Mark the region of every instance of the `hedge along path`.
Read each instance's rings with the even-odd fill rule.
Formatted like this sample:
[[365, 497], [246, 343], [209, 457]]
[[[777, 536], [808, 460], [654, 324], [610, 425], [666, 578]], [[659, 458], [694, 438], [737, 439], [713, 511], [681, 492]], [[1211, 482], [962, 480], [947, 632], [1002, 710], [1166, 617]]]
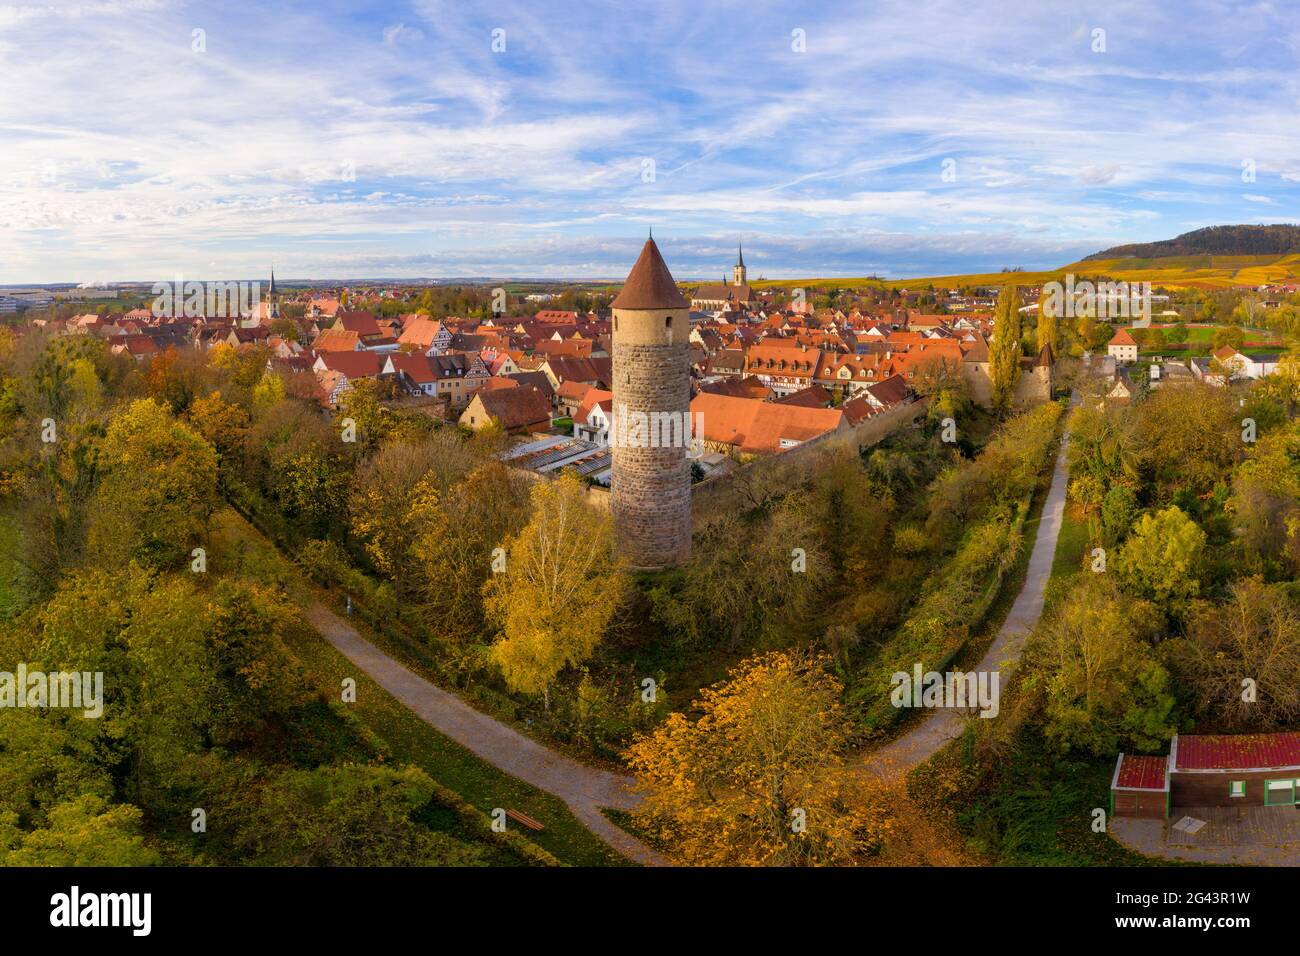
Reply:
[[[972, 671], [999, 672], [999, 692], [1006, 687], [1006, 670], [1019, 660], [1028, 637], [1041, 617], [1059, 536], [1063, 525], [1068, 479], [1067, 453], [1068, 431], [1063, 436], [1029, 561], [1024, 583], [992, 644]], [[866, 770], [880, 777], [892, 778], [906, 773], [932, 756], [962, 733], [965, 719], [963, 712], [956, 709], [937, 709], [913, 729], [866, 756]], [[1079, 403], [1077, 392], [1071, 399], [1071, 409]]]
[[642, 798], [632, 791], [633, 778], [592, 768], [555, 752], [497, 720], [469, 706], [464, 701], [414, 673], [362, 637], [356, 630], [317, 600], [305, 607], [305, 617], [329, 643], [398, 701], [431, 726], [507, 774], [560, 798], [583, 825], [627, 858], [646, 865], [668, 865], [668, 860], [615, 825], [600, 812], [601, 807], [630, 811], [639, 807]]

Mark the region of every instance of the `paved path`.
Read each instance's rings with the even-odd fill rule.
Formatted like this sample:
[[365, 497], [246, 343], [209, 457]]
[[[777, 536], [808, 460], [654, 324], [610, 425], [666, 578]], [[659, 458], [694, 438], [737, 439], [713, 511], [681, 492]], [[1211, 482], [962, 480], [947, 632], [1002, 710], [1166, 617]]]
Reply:
[[[1042, 613], [1046, 590], [1063, 521], [1068, 475], [1066, 460], [1067, 439], [1063, 438], [1031, 554], [1024, 584], [991, 646], [973, 671], [999, 671], [999, 690], [1005, 690], [1008, 678], [1002, 671], [1020, 658], [1026, 640]], [[867, 755], [867, 769], [881, 776], [892, 776], [904, 773], [929, 758], [962, 732], [964, 721], [962, 713], [952, 708], [935, 711], [915, 728], [888, 744]]]
[[598, 807], [632, 810], [640, 803], [640, 797], [629, 790], [633, 778], [589, 767], [553, 751], [495, 719], [484, 714], [416, 674], [360, 636], [345, 620], [318, 602], [306, 608], [305, 617], [337, 649], [387, 691], [427, 723], [504, 772], [562, 799], [583, 825], [627, 857], [647, 865], [667, 865], [667, 860], [608, 820]]
[[[1132, 850], [1147, 856], [1205, 864], [1233, 865], [1282, 866], [1294, 867], [1300, 863], [1300, 842], [1195, 846], [1170, 844], [1167, 838], [1166, 821], [1115, 817], [1109, 821], [1109, 834], [1117, 841]], [[1278, 812], [1295, 812], [1279, 806]]]

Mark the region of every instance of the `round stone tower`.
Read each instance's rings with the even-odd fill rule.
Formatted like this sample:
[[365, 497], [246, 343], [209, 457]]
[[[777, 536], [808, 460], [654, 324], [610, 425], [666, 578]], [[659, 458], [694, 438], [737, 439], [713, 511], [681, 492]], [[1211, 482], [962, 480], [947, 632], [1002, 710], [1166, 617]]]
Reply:
[[612, 304], [613, 427], [610, 440], [612, 454], [611, 505], [619, 550], [634, 568], [657, 569], [688, 558], [691, 545], [691, 475], [689, 451], [690, 429], [689, 305], [678, 288], [652, 238], [646, 242], [619, 295]]

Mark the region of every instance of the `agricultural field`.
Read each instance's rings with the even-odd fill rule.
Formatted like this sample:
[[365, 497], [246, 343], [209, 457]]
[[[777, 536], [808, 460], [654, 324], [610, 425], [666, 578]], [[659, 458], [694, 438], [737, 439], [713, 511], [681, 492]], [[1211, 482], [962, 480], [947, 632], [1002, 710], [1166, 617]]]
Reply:
[[1037, 285], [1054, 280], [1061, 281], [1066, 274], [1118, 281], [1137, 282], [1147, 281], [1166, 288], [1212, 290], [1253, 287], [1266, 283], [1300, 279], [1300, 255], [1218, 256], [1203, 255], [1160, 258], [1135, 258], [1077, 261], [1052, 270], [951, 275], [894, 279], [873, 277], [845, 278], [811, 278], [753, 282], [756, 288], [795, 288], [807, 286], [870, 287], [905, 290], [970, 286]]

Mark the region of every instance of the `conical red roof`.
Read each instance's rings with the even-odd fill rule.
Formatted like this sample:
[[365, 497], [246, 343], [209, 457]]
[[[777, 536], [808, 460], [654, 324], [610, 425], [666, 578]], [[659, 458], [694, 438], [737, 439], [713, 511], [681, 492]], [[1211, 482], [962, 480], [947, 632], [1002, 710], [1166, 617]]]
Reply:
[[635, 310], [670, 309], [688, 308], [688, 303], [677, 286], [653, 239], [648, 238], [621, 291], [612, 304], [612, 308]]

